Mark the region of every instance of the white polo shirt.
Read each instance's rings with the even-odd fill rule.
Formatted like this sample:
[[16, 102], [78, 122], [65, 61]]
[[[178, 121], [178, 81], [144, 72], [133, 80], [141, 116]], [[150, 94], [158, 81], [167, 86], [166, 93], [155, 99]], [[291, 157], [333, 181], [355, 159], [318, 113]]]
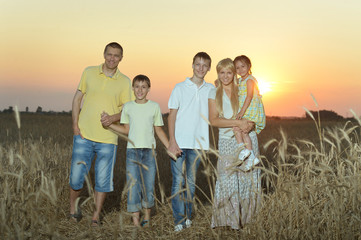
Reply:
[[209, 150], [209, 127], [207, 122], [204, 118], [208, 119], [208, 99], [209, 91], [215, 87], [211, 84], [204, 81], [200, 87], [198, 88], [196, 84], [191, 81], [189, 77], [183, 82], [176, 84], [171, 94], [168, 104], [168, 109], [178, 109], [175, 124], [175, 138], [179, 147], [182, 149], [200, 149]]

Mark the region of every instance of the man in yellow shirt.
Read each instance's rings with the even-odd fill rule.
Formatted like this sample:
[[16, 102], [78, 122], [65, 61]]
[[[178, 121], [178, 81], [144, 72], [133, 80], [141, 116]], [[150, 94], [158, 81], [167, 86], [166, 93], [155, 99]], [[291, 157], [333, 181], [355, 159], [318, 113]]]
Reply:
[[[74, 138], [73, 141], [73, 150], [69, 183], [70, 185], [70, 219], [78, 221], [82, 218], [80, 209], [76, 207], [76, 200], [79, 196], [81, 190], [86, 176], [96, 154], [95, 167], [95, 201], [96, 207], [92, 219], [92, 225], [97, 226], [100, 224], [99, 217], [101, 209], [107, 193], [113, 191], [113, 171], [116, 159], [117, 143], [117, 135], [109, 130], [106, 129], [101, 125], [108, 126], [114, 122], [119, 122], [121, 109], [123, 104], [133, 99], [130, 79], [123, 74], [118, 69], [118, 65], [123, 57], [123, 49], [118, 43], [112, 42], [105, 47], [104, 54], [105, 62], [99, 66], [93, 66], [85, 69], [72, 103], [72, 114]], [[99, 117], [103, 111], [106, 111], [109, 115], [100, 122]]]

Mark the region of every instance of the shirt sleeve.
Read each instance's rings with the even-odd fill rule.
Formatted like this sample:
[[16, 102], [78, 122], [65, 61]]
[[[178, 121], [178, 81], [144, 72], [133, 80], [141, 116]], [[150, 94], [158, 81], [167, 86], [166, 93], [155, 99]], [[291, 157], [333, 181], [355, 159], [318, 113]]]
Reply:
[[155, 109], [154, 120], [153, 118], [154, 122], [154, 126], [162, 126], [164, 125], [162, 116], [159, 104], [157, 103], [155, 103]]
[[173, 90], [170, 96], [168, 103], [168, 108], [171, 109], [178, 109], [179, 107], [179, 103], [180, 95], [179, 90], [177, 86], [178, 85], [176, 85]]
[[216, 96], [216, 88], [212, 88], [209, 92], [208, 97], [208, 99], [212, 99], [215, 100]]
[[131, 87], [131, 84], [130, 79], [127, 78], [127, 84], [124, 88], [121, 95], [121, 105], [119, 106], [119, 110], [121, 110], [125, 103], [129, 102], [130, 101], [135, 100], [135, 97]]
[[78, 86], [78, 90], [81, 91], [84, 95], [86, 92], [86, 80], [87, 70], [86, 68], [83, 72], [83, 73], [81, 77], [81, 79]]
[[128, 109], [128, 104], [125, 104], [122, 111], [120, 121], [120, 123], [125, 124], [129, 124], [129, 120]]

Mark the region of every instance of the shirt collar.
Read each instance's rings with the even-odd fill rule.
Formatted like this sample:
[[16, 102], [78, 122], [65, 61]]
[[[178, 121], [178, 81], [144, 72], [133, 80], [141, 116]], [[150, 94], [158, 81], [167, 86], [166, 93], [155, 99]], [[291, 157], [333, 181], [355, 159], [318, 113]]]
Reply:
[[[115, 73], [111, 78], [117, 78], [118, 77], [120, 73], [118, 67]], [[99, 74], [104, 74], [105, 75], [103, 72], [102, 66], [103, 68], [104, 63], [103, 63], [99, 65]]]
[[[188, 76], [185, 81], [186, 85], [190, 86], [194, 86], [198, 88], [196, 84], [192, 81], [191, 80]], [[205, 83], [204, 79], [200, 87], [199, 88], [199, 89], [203, 87], [204, 86], [206, 82]]]

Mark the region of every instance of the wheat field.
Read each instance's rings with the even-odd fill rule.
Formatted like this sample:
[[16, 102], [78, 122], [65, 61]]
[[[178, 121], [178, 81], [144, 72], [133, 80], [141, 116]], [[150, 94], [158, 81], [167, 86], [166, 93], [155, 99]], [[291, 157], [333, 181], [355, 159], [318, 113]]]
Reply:
[[[125, 141], [120, 139], [114, 177], [115, 191], [109, 194], [104, 204], [102, 215], [102, 226], [95, 228], [90, 226], [91, 215], [94, 208], [92, 169], [83, 190], [78, 204], [83, 212], [83, 218], [78, 224], [68, 220], [69, 204], [68, 200], [69, 188], [68, 182], [72, 145], [71, 115], [62, 114], [55, 115], [35, 114], [21, 114], [18, 122], [13, 114], [0, 113], [0, 239], [192, 239], [361, 239], [361, 156], [360, 133], [361, 121], [357, 117], [352, 121], [317, 121], [268, 119], [266, 128], [259, 136], [262, 163], [259, 167], [262, 171], [262, 207], [253, 222], [246, 225], [239, 231], [224, 228], [210, 229], [212, 202], [212, 193], [215, 181], [216, 154], [202, 152], [202, 163], [198, 172], [194, 219], [192, 227], [179, 233], [173, 232], [173, 221], [170, 201], [171, 175], [169, 158], [159, 142], [157, 149], [156, 205], [152, 211], [151, 227], [142, 229], [132, 226], [130, 215], [126, 213], [125, 178]], [[216, 150], [217, 130], [213, 129], [212, 148]]]

